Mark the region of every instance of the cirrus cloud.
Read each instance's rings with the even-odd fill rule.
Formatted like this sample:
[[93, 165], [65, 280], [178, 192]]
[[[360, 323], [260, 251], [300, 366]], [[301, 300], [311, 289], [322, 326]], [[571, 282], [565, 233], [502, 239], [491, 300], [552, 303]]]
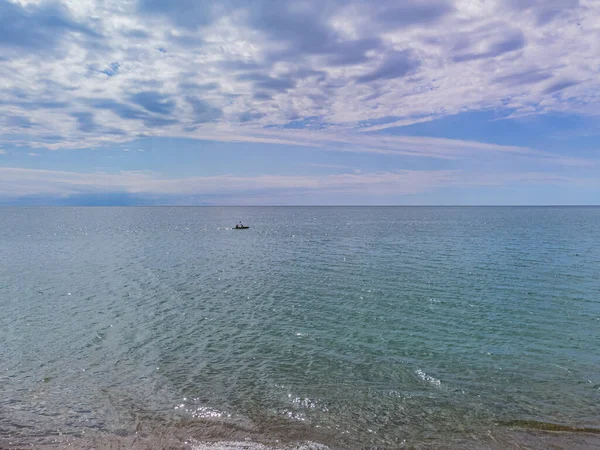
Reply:
[[[99, 172], [87, 173], [0, 167], [0, 203], [9, 204], [18, 199], [44, 199], [46, 203], [95, 198], [106, 199], [127, 197], [141, 204], [158, 204], [176, 201], [188, 204], [241, 204], [256, 204], [257, 200], [276, 203], [293, 195], [297, 203], [302, 203], [304, 198], [313, 198], [317, 194], [321, 199], [337, 195], [350, 196], [362, 196], [376, 202], [381, 197], [392, 196], [396, 199], [441, 189], [483, 188], [508, 185], [553, 186], [585, 186], [598, 189], [600, 185], [596, 178], [585, 178], [536, 172], [508, 173], [498, 172], [492, 175], [476, 176], [459, 171], [441, 170], [430, 170], [424, 171], [406, 170], [371, 173], [352, 173], [316, 176], [283, 176], [279, 175], [243, 176], [226, 175], [179, 178], [166, 178], [148, 171], [111, 173]], [[327, 204], [326, 199], [318, 204]]]

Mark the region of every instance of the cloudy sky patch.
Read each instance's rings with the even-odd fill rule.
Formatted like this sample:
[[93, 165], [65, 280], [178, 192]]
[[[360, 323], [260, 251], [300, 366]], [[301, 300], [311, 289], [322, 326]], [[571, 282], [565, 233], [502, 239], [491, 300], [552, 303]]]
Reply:
[[[430, 174], [434, 183], [414, 183], [426, 200], [460, 202], [457, 192], [481, 193], [481, 200], [510, 202], [510, 194], [490, 194], [489, 185], [458, 183], [455, 178], [513, 180], [521, 173], [552, 174], [536, 180], [549, 199], [553, 194], [547, 183], [593, 178], [597, 172], [600, 87], [598, 56], [600, 4], [597, 0], [540, 0], [472, 2], [467, 0], [348, 1], [190, 0], [65, 1], [61, 2], [0, 0], [0, 144], [3, 150], [0, 166], [12, 179], [1, 195], [14, 200], [32, 193], [15, 180], [27, 170], [47, 170], [88, 176], [109, 167], [111, 173], [153, 171], [153, 196], [161, 186], [173, 199], [176, 194], [157, 181], [168, 172], [168, 179], [192, 179], [194, 170], [208, 180], [229, 168], [229, 179], [286, 179], [286, 202], [302, 202], [309, 178], [312, 188], [332, 193], [329, 201], [352, 202], [352, 198], [402, 203], [409, 193], [403, 188], [383, 190], [373, 188], [358, 196], [354, 183], [332, 183], [323, 171], [348, 167], [348, 179], [376, 187], [375, 179], [412, 171]], [[262, 173], [253, 172], [231, 159], [242, 150], [262, 162]], [[136, 159], [123, 161], [112, 152], [125, 145], [141, 147]], [[575, 189], [568, 203], [592, 202], [593, 194], [582, 187]], [[446, 184], [453, 186], [452, 198], [430, 193]], [[177, 161], [161, 156], [150, 160], [149, 154], [177, 154]], [[131, 183], [143, 183], [145, 179], [128, 175]], [[36, 195], [59, 195], [51, 188]], [[211, 193], [212, 202], [219, 203], [218, 193]], [[276, 184], [268, 193], [277, 199]], [[138, 195], [129, 184], [123, 190]], [[265, 191], [261, 188], [260, 202], [265, 202]], [[156, 167], [159, 159], [169, 166]]]

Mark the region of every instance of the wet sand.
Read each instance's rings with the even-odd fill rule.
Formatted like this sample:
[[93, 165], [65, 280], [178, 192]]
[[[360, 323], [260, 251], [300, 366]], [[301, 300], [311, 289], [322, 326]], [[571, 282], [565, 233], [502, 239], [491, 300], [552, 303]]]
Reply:
[[[244, 438], [239, 430], [231, 433], [231, 439], [207, 439], [207, 430], [193, 432], [190, 430], [177, 429], [159, 433], [151, 434], [142, 430], [129, 433], [124, 430], [117, 433], [91, 432], [76, 436], [58, 435], [41, 437], [23, 440], [0, 439], [0, 449], [13, 450], [29, 449], [52, 450], [65, 448], [79, 450], [151, 450], [155, 449], [176, 450], [317, 450], [367, 448], [384, 448], [347, 445], [330, 442], [326, 444], [309, 441], [296, 441], [292, 439], [270, 439], [250, 433]], [[600, 448], [600, 429], [586, 429], [566, 431], [566, 427], [559, 427], [552, 431], [548, 431], [549, 426], [537, 424], [522, 424], [518, 427], [508, 427], [500, 430], [496, 429], [484, 435], [474, 434], [449, 435], [446, 439], [434, 438], [415, 441], [403, 440], [388, 448], [398, 448], [432, 450], [443, 449], [492, 450], [515, 449], [594, 450]], [[529, 426], [525, 430], [522, 425]]]

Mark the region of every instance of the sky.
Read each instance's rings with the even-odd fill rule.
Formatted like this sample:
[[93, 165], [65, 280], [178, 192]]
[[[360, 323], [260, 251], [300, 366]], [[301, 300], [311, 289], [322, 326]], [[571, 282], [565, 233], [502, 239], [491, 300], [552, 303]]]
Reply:
[[123, 0], [68, 0], [62, 1], [0, 0], [0, 205], [447, 205], [600, 204], [600, 0]]

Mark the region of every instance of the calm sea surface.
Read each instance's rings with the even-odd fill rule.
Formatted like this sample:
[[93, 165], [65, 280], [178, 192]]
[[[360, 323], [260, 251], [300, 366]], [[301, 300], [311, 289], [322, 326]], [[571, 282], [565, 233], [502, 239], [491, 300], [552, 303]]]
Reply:
[[[157, 447], [207, 441], [253, 441], [280, 445], [310, 441], [336, 448], [496, 448], [595, 447], [600, 440], [600, 370], [600, 207], [462, 207], [201, 208], [0, 208], [0, 448], [22, 445]], [[240, 220], [252, 228], [238, 232], [229, 228]]]

